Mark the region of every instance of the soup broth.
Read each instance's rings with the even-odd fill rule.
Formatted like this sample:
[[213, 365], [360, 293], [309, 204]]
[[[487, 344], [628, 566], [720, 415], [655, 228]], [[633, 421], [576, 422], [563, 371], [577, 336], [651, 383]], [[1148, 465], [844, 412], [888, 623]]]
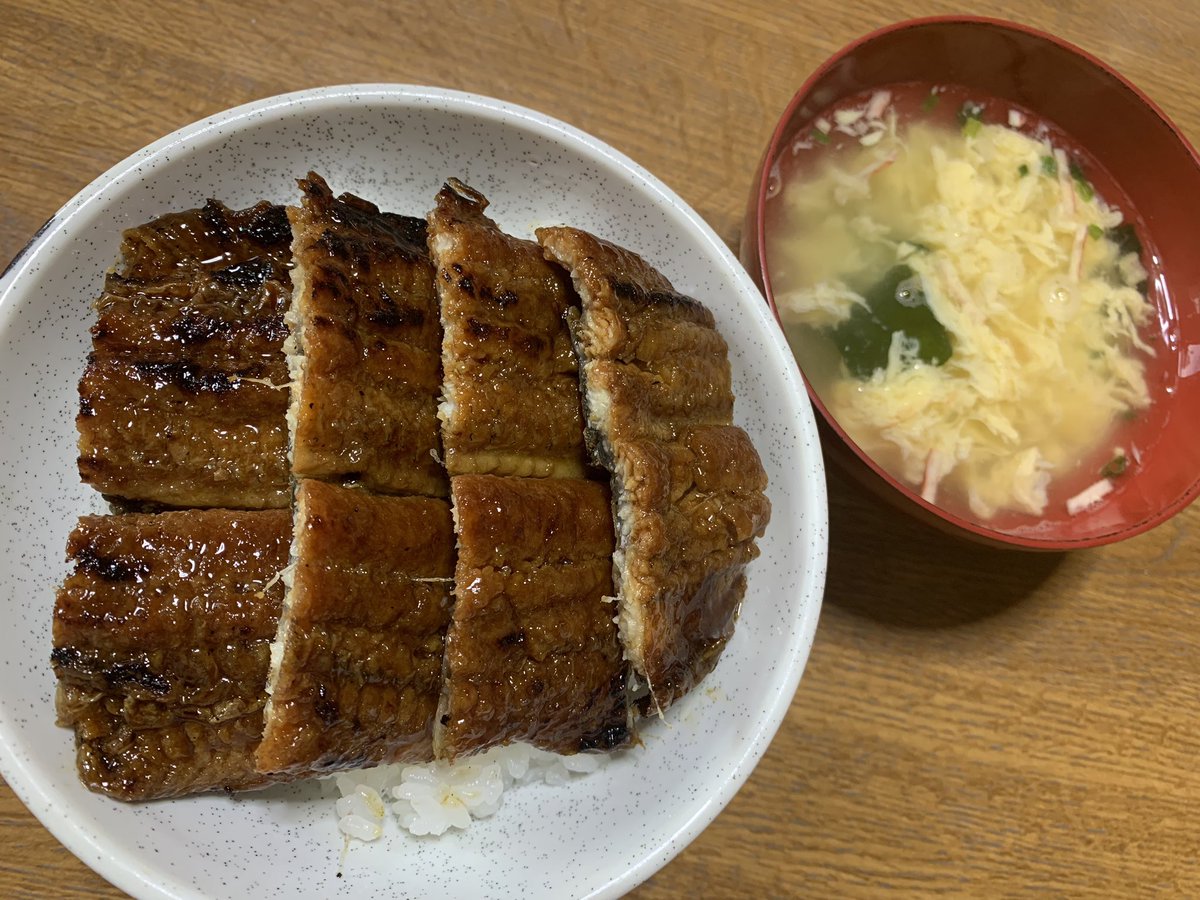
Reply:
[[856, 444], [889, 473], [954, 513], [1011, 528], [1055, 504], [1076, 512], [1102, 501], [1128, 468], [1139, 463], [1139, 448], [1123, 441], [1122, 424], [1149, 408], [1156, 385], [1146, 375], [1156, 336], [1149, 292], [1155, 287], [1131, 209], [1094, 160], [1054, 127], [1005, 102], [971, 96], [961, 88], [908, 84], [849, 98], [816, 118], [810, 131], [798, 135], [771, 172], [767, 253], [774, 298], [788, 338], [817, 397]]

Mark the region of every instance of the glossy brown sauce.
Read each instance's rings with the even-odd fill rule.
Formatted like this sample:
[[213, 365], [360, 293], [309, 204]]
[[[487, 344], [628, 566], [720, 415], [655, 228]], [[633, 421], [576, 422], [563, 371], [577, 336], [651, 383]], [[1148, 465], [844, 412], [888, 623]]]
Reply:
[[82, 479], [110, 497], [141, 503], [180, 507], [278, 508], [287, 505], [286, 414], [288, 374], [282, 351], [286, 329], [282, 318], [290, 299], [290, 230], [282, 207], [262, 203], [240, 212], [212, 200], [202, 208], [170, 214], [124, 232], [121, 267], [106, 278], [105, 291], [97, 302], [98, 319], [92, 329], [93, 350], [79, 388], [79, 468]]

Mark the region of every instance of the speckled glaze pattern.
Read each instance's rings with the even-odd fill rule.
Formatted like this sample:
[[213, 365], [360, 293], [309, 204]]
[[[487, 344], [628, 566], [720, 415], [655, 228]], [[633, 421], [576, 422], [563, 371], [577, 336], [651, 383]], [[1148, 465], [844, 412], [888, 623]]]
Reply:
[[[439, 89], [390, 85], [359, 85], [319, 89], [260, 101], [193, 124], [147, 147], [96, 180], [61, 210], [0, 279], [0, 506], [0, 571], [6, 627], [0, 631], [0, 771], [34, 813], [79, 857], [116, 885], [140, 897], [276, 897], [403, 896], [559, 898], [619, 896], [663, 866], [718, 814], [750, 773], [785, 715], [810, 650], [823, 592], [828, 534], [824, 474], [813, 417], [798, 370], [760, 294], [720, 239], [671, 190], [628, 158], [570, 126], [500, 101]], [[571, 223], [643, 253], [682, 290], [709, 304], [730, 346], [736, 396], [735, 421], [749, 431], [768, 469], [773, 516], [750, 579], [738, 628], [715, 672], [693, 693], [643, 730], [644, 746], [620, 753], [601, 771], [558, 789], [534, 784], [508, 793], [499, 814], [437, 840], [412, 838], [390, 821], [381, 841], [342, 848], [328, 783], [313, 782], [230, 798], [220, 795], [130, 806], [88, 792], [75, 777], [71, 734], [54, 726], [50, 631], [54, 587], [65, 574], [65, 538], [79, 515], [105, 506], [76, 476], [76, 385], [89, 345], [90, 304], [117, 252], [121, 229], [215, 197], [236, 208], [258, 201], [294, 202], [296, 179], [313, 168], [337, 191], [351, 191], [394, 211], [424, 216], [444, 178], [455, 175], [485, 193], [501, 228], [528, 238], [538, 226]]]

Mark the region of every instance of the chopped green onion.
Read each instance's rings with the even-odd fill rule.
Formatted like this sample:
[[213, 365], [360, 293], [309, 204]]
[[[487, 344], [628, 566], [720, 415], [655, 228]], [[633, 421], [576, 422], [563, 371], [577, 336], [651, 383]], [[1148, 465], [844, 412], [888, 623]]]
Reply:
[[1095, 195], [1094, 189], [1084, 174], [1080, 166], [1073, 160], [1069, 162], [1069, 174], [1076, 184], [1077, 190], [1081, 198], [1085, 202], [1089, 202]]
[[984, 107], [979, 103], [971, 101], [967, 101], [961, 107], [957, 114], [957, 118], [959, 125], [965, 127], [972, 120], [981, 120]]
[[1090, 237], [1095, 240], [1101, 239], [1104, 235], [1104, 230], [1098, 225], [1094, 223], [1088, 225], [1087, 232]]
[[812, 138], [819, 143], [824, 144], [828, 144], [830, 140], [830, 134], [819, 129], [814, 129], [812, 133]]
[[1052, 155], [1041, 156], [1041, 169], [1043, 174], [1053, 176], [1057, 175], [1057, 163], [1055, 159]]
[[924, 99], [921, 107], [923, 111], [928, 112], [932, 111], [937, 105], [939, 98], [935, 92], [931, 90], [929, 94]]
[[966, 137], [970, 138], [978, 135], [982, 127], [982, 122], [977, 118], [969, 118], [965, 123], [963, 127], [963, 132]]
[[1019, 176], [1024, 177], [1030, 175], [1030, 170], [1027, 164], [1022, 163], [1018, 168]]
[[1126, 471], [1128, 464], [1127, 458], [1123, 453], [1116, 456], [1103, 467], [1100, 474], [1106, 478], [1113, 479], [1121, 475]]

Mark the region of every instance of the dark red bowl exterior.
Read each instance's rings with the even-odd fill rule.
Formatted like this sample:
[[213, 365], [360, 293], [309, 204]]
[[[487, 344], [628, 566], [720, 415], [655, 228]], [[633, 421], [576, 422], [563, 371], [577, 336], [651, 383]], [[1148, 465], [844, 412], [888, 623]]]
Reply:
[[849, 438], [814, 391], [808, 392], [819, 413], [826, 453], [874, 492], [900, 508], [942, 529], [993, 545], [1042, 550], [1062, 550], [1106, 544], [1142, 533], [1179, 512], [1200, 494], [1200, 377], [1200, 295], [1200, 158], [1189, 142], [1151, 100], [1102, 61], [1058, 38], [1022, 25], [988, 18], [961, 16], [910, 20], [878, 30], [850, 44], [818, 68], [795, 95], [779, 121], [755, 177], [743, 230], [740, 256], [777, 314], [769, 276], [764, 235], [767, 175], [780, 150], [823, 109], [847, 96], [884, 85], [915, 81], [960, 85], [1032, 110], [1061, 128], [1087, 148], [1124, 191], [1144, 221], [1157, 268], [1165, 284], [1158, 316], [1168, 324], [1166, 345], [1159, 347], [1154, 378], [1158, 393], [1137, 434], [1145, 463], [1114, 483], [1116, 489], [1102, 505], [1074, 516], [1049, 509], [1041, 519], [1004, 530], [942, 510], [885, 472]]

